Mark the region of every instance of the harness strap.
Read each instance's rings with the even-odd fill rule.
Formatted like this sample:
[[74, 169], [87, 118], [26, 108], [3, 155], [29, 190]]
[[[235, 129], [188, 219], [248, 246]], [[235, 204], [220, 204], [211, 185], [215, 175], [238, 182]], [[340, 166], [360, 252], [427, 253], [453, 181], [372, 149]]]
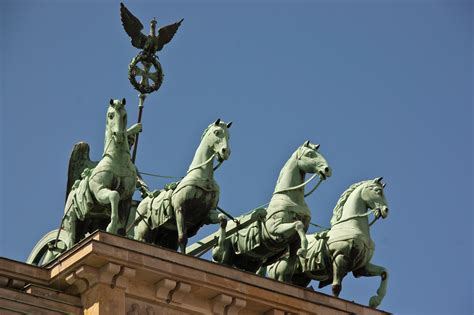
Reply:
[[216, 155], [216, 153], [213, 153], [209, 159], [202, 163], [188, 170], [186, 174], [188, 174], [193, 171], [206, 165], [213, 160]]
[[[362, 218], [370, 215], [371, 214], [375, 212], [373, 209], [363, 214], [356, 215], [346, 218], [335, 223], [331, 226], [334, 226], [340, 223], [344, 222], [357, 218]], [[374, 220], [371, 224], [372, 224], [376, 221]]]
[[[274, 194], [276, 194], [293, 190], [296, 190], [301, 188], [305, 186], [317, 176], [319, 175], [316, 173], [315, 172], [309, 179], [303, 183], [296, 186], [291, 187], [283, 189], [280, 190], [273, 193]], [[314, 190], [310, 192], [312, 193], [315, 189], [312, 189]]]

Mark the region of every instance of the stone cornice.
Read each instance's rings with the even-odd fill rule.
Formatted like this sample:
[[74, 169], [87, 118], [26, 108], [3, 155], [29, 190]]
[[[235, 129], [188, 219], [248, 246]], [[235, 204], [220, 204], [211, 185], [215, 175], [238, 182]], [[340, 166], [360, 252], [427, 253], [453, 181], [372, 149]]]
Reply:
[[386, 314], [385, 312], [373, 309], [354, 303], [320, 293], [279, 282], [201, 259], [103, 232], [95, 232], [76, 246], [59, 260], [54, 261], [47, 266], [50, 277], [50, 284], [76, 294], [84, 291], [98, 283], [113, 287], [113, 278], [124, 289], [127, 297], [134, 298], [175, 308], [182, 311], [190, 311], [198, 313], [217, 312], [236, 313], [245, 307], [245, 314], [264, 311], [281, 310], [292, 313], [318, 313], [322, 311], [326, 314]]

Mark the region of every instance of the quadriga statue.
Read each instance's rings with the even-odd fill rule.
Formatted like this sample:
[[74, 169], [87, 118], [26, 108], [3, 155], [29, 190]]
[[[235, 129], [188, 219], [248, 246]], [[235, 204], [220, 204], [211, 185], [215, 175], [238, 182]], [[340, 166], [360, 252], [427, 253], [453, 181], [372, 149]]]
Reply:
[[[386, 268], [369, 263], [374, 253], [375, 245], [370, 235], [370, 227], [379, 217], [386, 218], [388, 214], [388, 206], [383, 192], [385, 184], [381, 183], [382, 177], [371, 180], [362, 181], [352, 185], [342, 194], [335, 207], [331, 223], [331, 229], [307, 237], [310, 238], [307, 255], [300, 257], [296, 264], [294, 273], [290, 281], [294, 284], [305, 287], [313, 280], [319, 281], [320, 288], [332, 283], [333, 295], [338, 296], [342, 288], [342, 281], [346, 274], [351, 271], [355, 277], [364, 277], [381, 276], [381, 282], [376, 295], [370, 298], [369, 306], [376, 307], [380, 304], [386, 293], [388, 274]], [[287, 268], [289, 257], [284, 257], [268, 268], [268, 276], [275, 279], [279, 279], [288, 272]], [[375, 214], [375, 219], [370, 225], [368, 218], [371, 213]]]
[[124, 229], [130, 209], [130, 202], [137, 185], [137, 171], [130, 158], [130, 150], [128, 138], [141, 131], [141, 124], [136, 124], [127, 130], [127, 113], [125, 108], [126, 100], [111, 100], [107, 111], [104, 149], [102, 158], [99, 162], [91, 161], [89, 155], [90, 149], [88, 143], [80, 142], [74, 146], [69, 163], [68, 178], [66, 193], [66, 203], [60, 229], [54, 230], [46, 234], [36, 245], [26, 262], [38, 265], [46, 264], [65, 250], [70, 248], [88, 233], [98, 229], [104, 229], [108, 232], [124, 234]]
[[253, 223], [248, 227], [237, 232], [227, 238], [225, 227], [227, 222], [222, 217], [218, 243], [212, 250], [213, 259], [221, 264], [229, 265], [255, 273], [260, 267], [268, 265], [276, 260], [289, 249], [289, 259], [283, 267], [285, 271], [285, 280], [290, 281], [292, 273], [292, 261], [296, 260], [297, 255], [305, 256], [308, 244], [306, 234], [311, 218], [311, 213], [304, 199], [304, 187], [309, 181], [304, 182], [306, 173], [312, 173], [319, 176], [323, 180], [331, 175], [331, 169], [322, 154], [318, 151], [319, 146], [307, 141], [294, 152], [284, 166], [280, 173], [275, 189], [264, 218]]
[[214, 159], [222, 162], [230, 157], [229, 136], [229, 129], [232, 123], [225, 123], [219, 119], [204, 129], [200, 143], [185, 177], [175, 185], [168, 185], [168, 189], [155, 192], [141, 201], [136, 212], [136, 224], [132, 235], [134, 239], [155, 244], [175, 250], [179, 249], [184, 254], [188, 237], [194, 236], [203, 224], [219, 223], [217, 208], [220, 190], [218, 185], [214, 178]]

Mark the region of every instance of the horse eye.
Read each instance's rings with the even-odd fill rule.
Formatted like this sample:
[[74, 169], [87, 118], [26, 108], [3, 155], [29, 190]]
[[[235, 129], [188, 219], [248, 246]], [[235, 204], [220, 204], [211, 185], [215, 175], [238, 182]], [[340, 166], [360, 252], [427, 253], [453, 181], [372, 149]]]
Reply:
[[113, 119], [114, 117], [114, 113], [109, 113], [108, 115], [109, 119]]
[[219, 137], [221, 133], [220, 132], [219, 130], [215, 130], [214, 133], [214, 135]]

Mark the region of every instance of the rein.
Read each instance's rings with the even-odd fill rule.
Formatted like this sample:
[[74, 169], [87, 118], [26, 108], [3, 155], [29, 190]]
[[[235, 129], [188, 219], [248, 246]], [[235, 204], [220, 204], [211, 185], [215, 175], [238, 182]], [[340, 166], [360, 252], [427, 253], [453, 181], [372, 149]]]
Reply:
[[[354, 215], [352, 216], [339, 221], [333, 224], [332, 227], [340, 223], [344, 222], [357, 218], [361, 218], [366, 217], [373, 213], [375, 213], [375, 209], [374, 211], [373, 209], [363, 214]], [[378, 220], [378, 219], [379, 218], [374, 218], [372, 222], [368, 225], [371, 226]]]
[[[208, 160], [194, 167], [187, 171], [186, 175], [187, 175], [191, 172], [208, 164], [212, 161], [217, 154], [218, 153], [213, 153]], [[148, 223], [144, 220], [145, 216], [146, 215], [136, 212], [139, 214], [139, 218], [138, 218], [131, 224], [127, 227], [127, 232], [133, 227], [137, 225], [140, 221], [144, 221], [150, 229]], [[168, 176], [164, 176], [147, 173], [143, 173], [138, 172], [141, 174], [158, 177], [167, 178], [177, 178], [179, 177]], [[219, 211], [223, 213], [227, 216], [235, 221], [235, 218], [234, 218], [228, 214], [218, 207]], [[223, 161], [221, 161], [217, 166], [213, 168], [214, 172], [216, 170], [222, 165]], [[175, 195], [173, 194], [177, 191], [173, 191], [172, 195]], [[180, 179], [184, 178], [185, 177], [181, 177]]]
[[103, 159], [107, 154], [107, 151], [113, 139], [113, 137], [111, 136], [104, 150], [104, 152], [102, 156]]
[[[280, 190], [273, 193], [274, 194], [276, 194], [289, 191], [300, 189], [300, 188], [304, 187], [316, 177], [319, 174], [315, 173], [309, 179], [303, 183], [296, 186], [291, 187], [283, 189]], [[314, 188], [308, 193], [303, 196], [306, 197], [313, 193], [319, 186], [323, 180], [324, 179], [320, 179], [320, 180]]]
[[[143, 172], [139, 171], [138, 173], [141, 175], [144, 175], [154, 177], [163, 178], [174, 179], [178, 179], [180, 180], [184, 178], [185, 177], [180, 177], [164, 175], [155, 174], [151, 173]], [[222, 165], [223, 161], [221, 161], [212, 169], [215, 171]], [[190, 172], [189, 170], [188, 173]]]
[[[187, 171], [186, 175], [187, 175], [191, 172], [208, 164], [212, 161], [217, 154], [218, 153], [213, 153], [209, 159], [202, 163], [198, 165]], [[221, 165], [216, 166], [218, 167]]]

